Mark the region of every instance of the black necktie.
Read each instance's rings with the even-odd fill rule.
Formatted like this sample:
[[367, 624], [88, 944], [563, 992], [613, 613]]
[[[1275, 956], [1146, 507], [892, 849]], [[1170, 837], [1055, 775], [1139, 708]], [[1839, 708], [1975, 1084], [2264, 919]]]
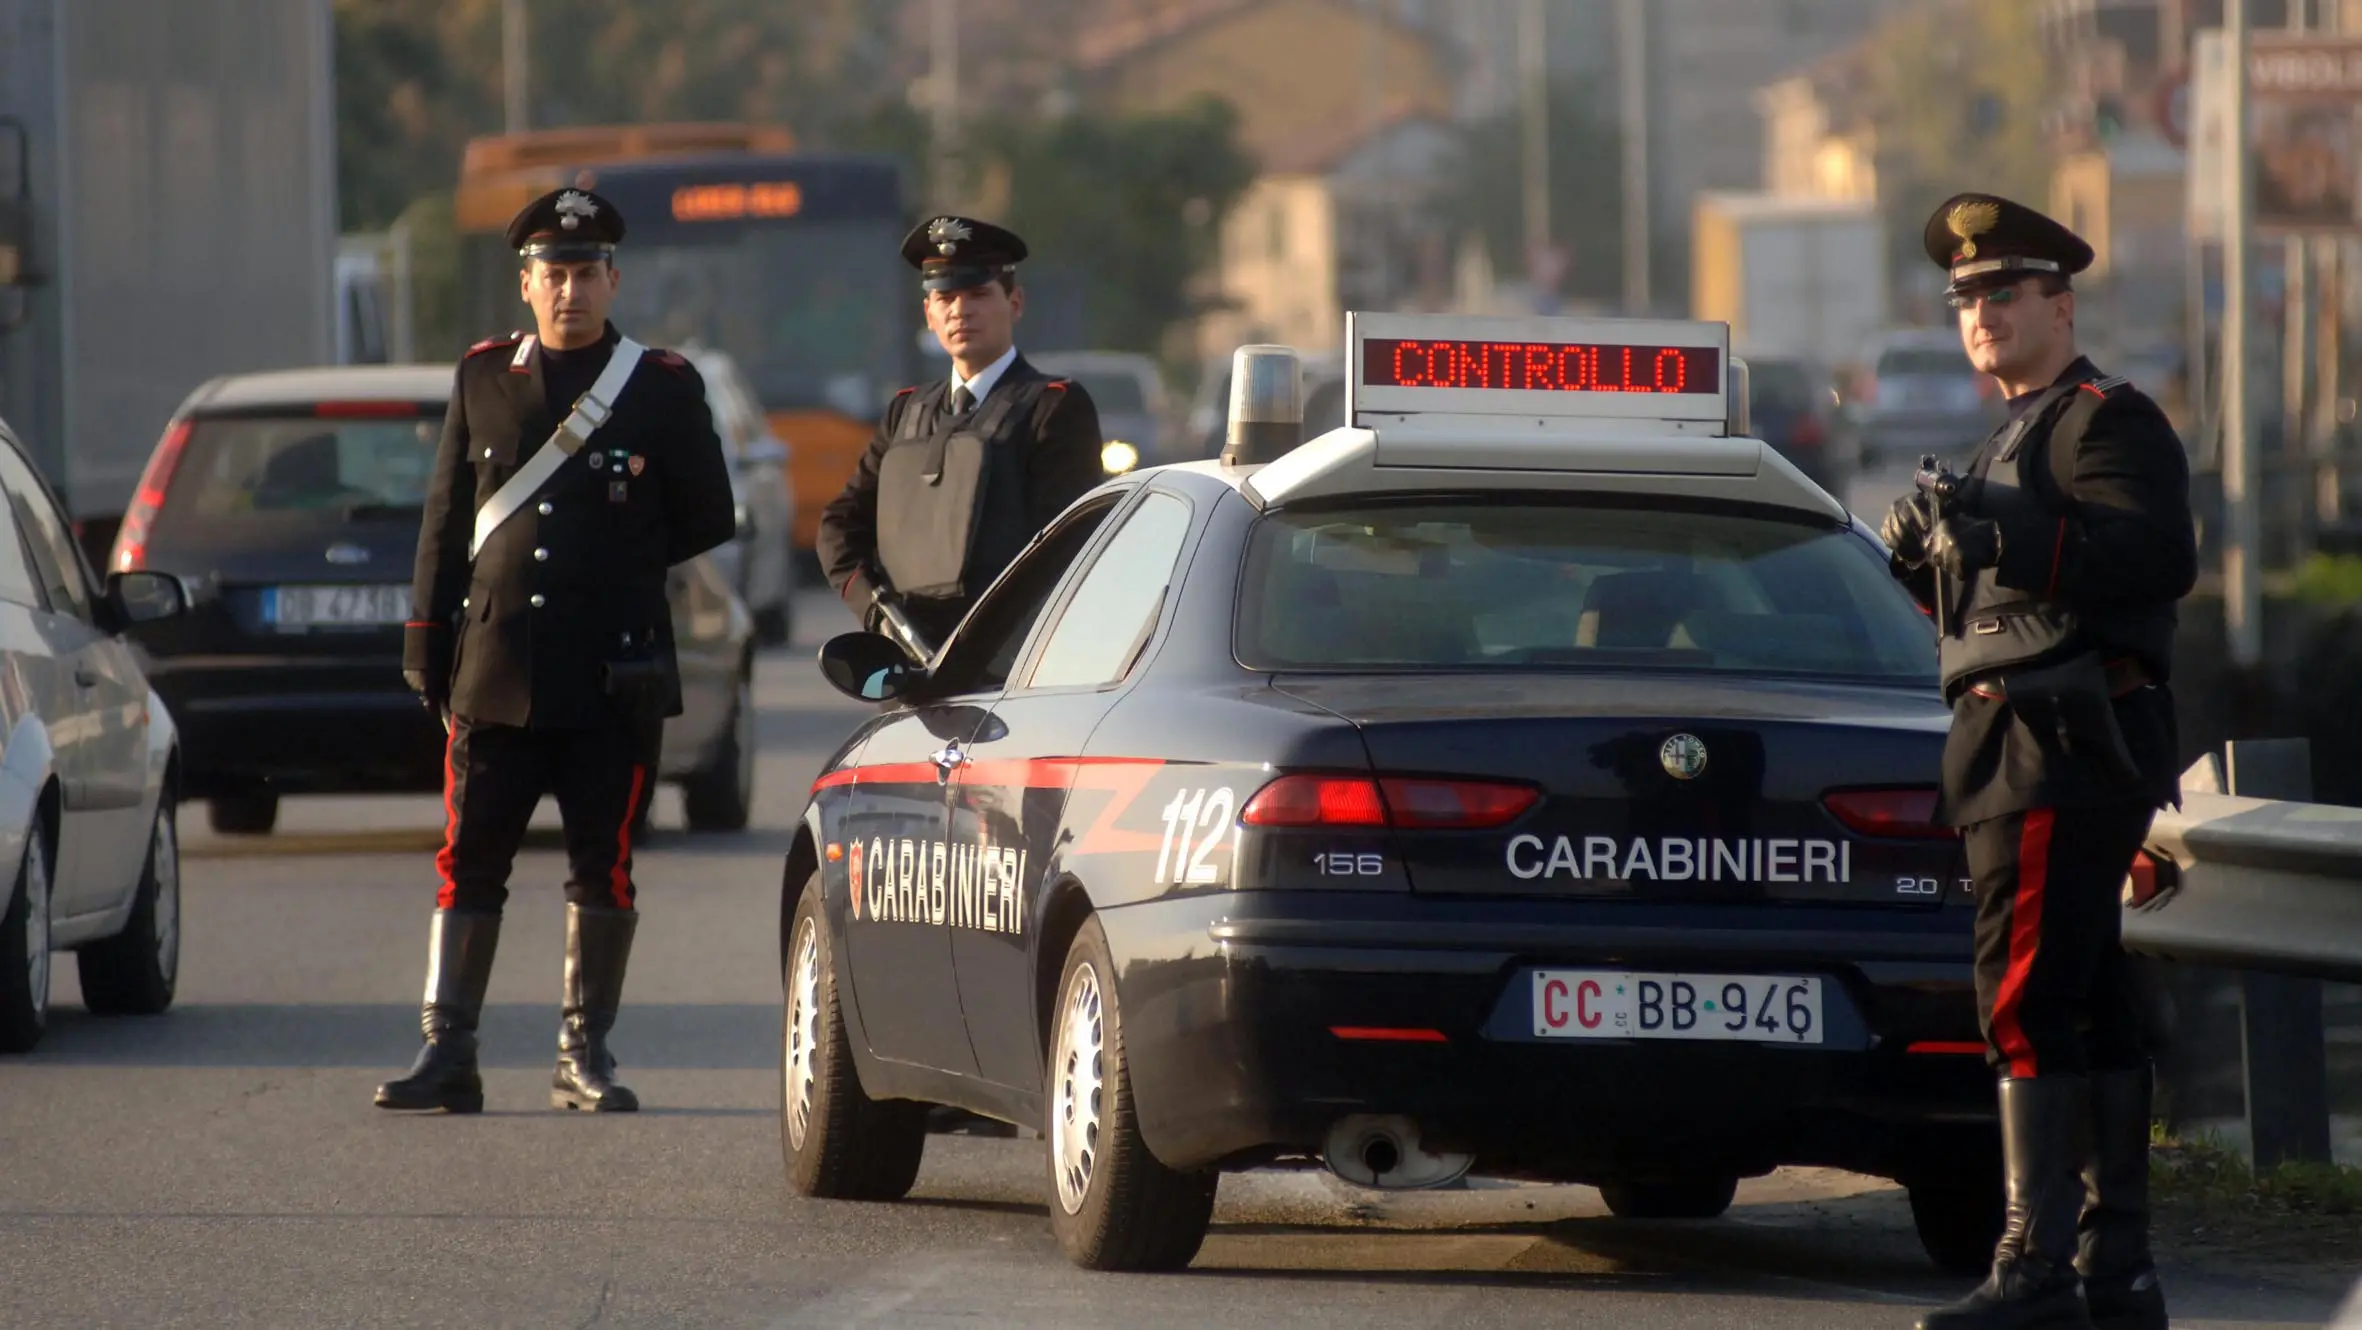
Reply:
[[976, 399], [967, 387], [963, 385], [955, 388], [949, 399], [949, 410], [953, 418], [963, 418], [974, 408]]

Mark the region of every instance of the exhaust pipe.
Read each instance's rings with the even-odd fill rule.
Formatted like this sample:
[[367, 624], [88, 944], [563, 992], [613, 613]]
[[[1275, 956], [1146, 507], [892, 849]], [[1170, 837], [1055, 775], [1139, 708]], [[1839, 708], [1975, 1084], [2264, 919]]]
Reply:
[[1359, 1186], [1387, 1190], [1412, 1190], [1447, 1186], [1463, 1178], [1473, 1163], [1472, 1154], [1431, 1154], [1420, 1148], [1418, 1124], [1402, 1115], [1355, 1115], [1340, 1120], [1331, 1128], [1324, 1151], [1324, 1164], [1339, 1178]]

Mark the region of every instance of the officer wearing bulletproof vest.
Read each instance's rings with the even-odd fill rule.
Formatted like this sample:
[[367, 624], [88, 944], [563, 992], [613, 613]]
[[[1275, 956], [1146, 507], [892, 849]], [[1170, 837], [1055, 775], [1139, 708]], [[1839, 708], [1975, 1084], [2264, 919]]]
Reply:
[[949, 378], [898, 392], [844, 490], [822, 513], [816, 545], [827, 580], [872, 631], [884, 628], [896, 605], [927, 647], [940, 646], [977, 596], [1066, 505], [1104, 479], [1101, 431], [1095, 407], [1080, 384], [1047, 378], [1016, 351], [1015, 331], [1025, 300], [1014, 270], [1029, 252], [1020, 237], [991, 223], [944, 215], [921, 224], [906, 237], [901, 254], [920, 273], [926, 324], [953, 361]]
[[2120, 941], [2119, 892], [2158, 807], [2176, 799], [2180, 764], [2168, 683], [2178, 601], [2195, 583], [2196, 561], [2185, 450], [2158, 406], [2122, 379], [2106, 376], [2076, 350], [2072, 277], [2092, 262], [2093, 249], [2056, 221], [2004, 198], [1965, 193], [1941, 205], [1925, 228], [1926, 253], [1950, 274], [1949, 293], [1969, 359], [2009, 395], [2009, 421], [1978, 447], [1961, 476], [1922, 471], [1920, 491], [1895, 502], [1882, 527], [1895, 573], [1939, 622], [1941, 682], [1954, 714], [1942, 766], [1939, 818], [1961, 829], [1978, 903], [1974, 971], [1989, 1059], [1998, 1074], [2008, 1221], [1985, 1284], [1919, 1323], [1928, 1330], [2085, 1324], [2143, 1330], [2168, 1323], [2146, 1239], [2151, 1075], [2134, 989]]
[[424, 507], [403, 665], [409, 684], [446, 718], [446, 822], [422, 1016], [425, 1042], [409, 1074], [378, 1087], [380, 1107], [475, 1112], [483, 1105], [475, 1042], [514, 857], [543, 793], [556, 795], [569, 856], [561, 1029], [551, 1103], [569, 1109], [629, 1111], [638, 1107], [607, 1050], [637, 921], [631, 832], [651, 795], [663, 719], [682, 709], [667, 595], [668, 569], [734, 536], [731, 480], [698, 373], [678, 354], [638, 347], [605, 319], [620, 283], [612, 255], [626, 225], [611, 203], [588, 190], [562, 189], [528, 204], [506, 230], [538, 331], [481, 341], [461, 358]]

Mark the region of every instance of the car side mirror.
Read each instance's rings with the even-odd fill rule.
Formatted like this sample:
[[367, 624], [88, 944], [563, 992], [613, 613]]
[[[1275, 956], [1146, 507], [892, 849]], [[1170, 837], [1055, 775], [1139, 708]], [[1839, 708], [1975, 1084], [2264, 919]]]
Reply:
[[133, 571], [110, 573], [107, 582], [107, 596], [119, 623], [130, 624], [157, 621], [180, 615], [188, 609], [188, 592], [179, 579], [170, 574], [152, 571]]
[[875, 703], [903, 697], [926, 677], [899, 645], [886, 636], [858, 630], [833, 637], [821, 647], [817, 660], [824, 678], [841, 693], [858, 700]]

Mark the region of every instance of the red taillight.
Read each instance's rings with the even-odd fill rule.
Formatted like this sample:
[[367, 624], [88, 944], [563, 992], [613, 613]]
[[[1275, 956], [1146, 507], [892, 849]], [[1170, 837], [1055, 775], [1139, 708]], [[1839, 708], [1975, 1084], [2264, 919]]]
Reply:
[[314, 414], [322, 418], [348, 418], [413, 417], [423, 414], [419, 404], [406, 401], [323, 401], [315, 405]]
[[1420, 1027], [1374, 1027], [1332, 1026], [1331, 1033], [1340, 1039], [1354, 1041], [1440, 1043], [1448, 1042], [1447, 1038], [1440, 1030]]
[[1475, 829], [1495, 827], [1511, 822], [1538, 801], [1539, 792], [1530, 786], [1485, 782], [1390, 778], [1380, 780], [1381, 790], [1396, 827], [1419, 829]]
[[1950, 1055], [1967, 1056], [1982, 1055], [1986, 1050], [1986, 1044], [1975, 1041], [1917, 1041], [1907, 1045], [1906, 1053], [1917, 1055]]
[[2122, 892], [2124, 905], [2137, 906], [2145, 905], [2176, 885], [2178, 867], [2172, 860], [2155, 858], [2146, 848], [2136, 853]]
[[1490, 828], [1512, 821], [1536, 803], [1540, 794], [1532, 787], [1507, 783], [1394, 777], [1380, 778], [1295, 774], [1278, 778], [1251, 797], [1240, 814], [1245, 825], [1274, 827], [1361, 826], [1425, 830]]
[[1933, 822], [1937, 793], [1934, 789], [1841, 790], [1825, 795], [1824, 804], [1843, 825], [1861, 835], [1889, 838], [1956, 839], [1957, 829]]
[[1375, 780], [1364, 777], [1288, 775], [1271, 782], [1250, 798], [1241, 811], [1240, 820], [1244, 825], [1278, 827], [1341, 826], [1386, 826], [1386, 811]]
[[184, 419], [172, 423], [151, 455], [121, 525], [108, 563], [111, 571], [136, 571], [145, 566], [145, 548], [175, 469], [193, 429], [192, 421]]

